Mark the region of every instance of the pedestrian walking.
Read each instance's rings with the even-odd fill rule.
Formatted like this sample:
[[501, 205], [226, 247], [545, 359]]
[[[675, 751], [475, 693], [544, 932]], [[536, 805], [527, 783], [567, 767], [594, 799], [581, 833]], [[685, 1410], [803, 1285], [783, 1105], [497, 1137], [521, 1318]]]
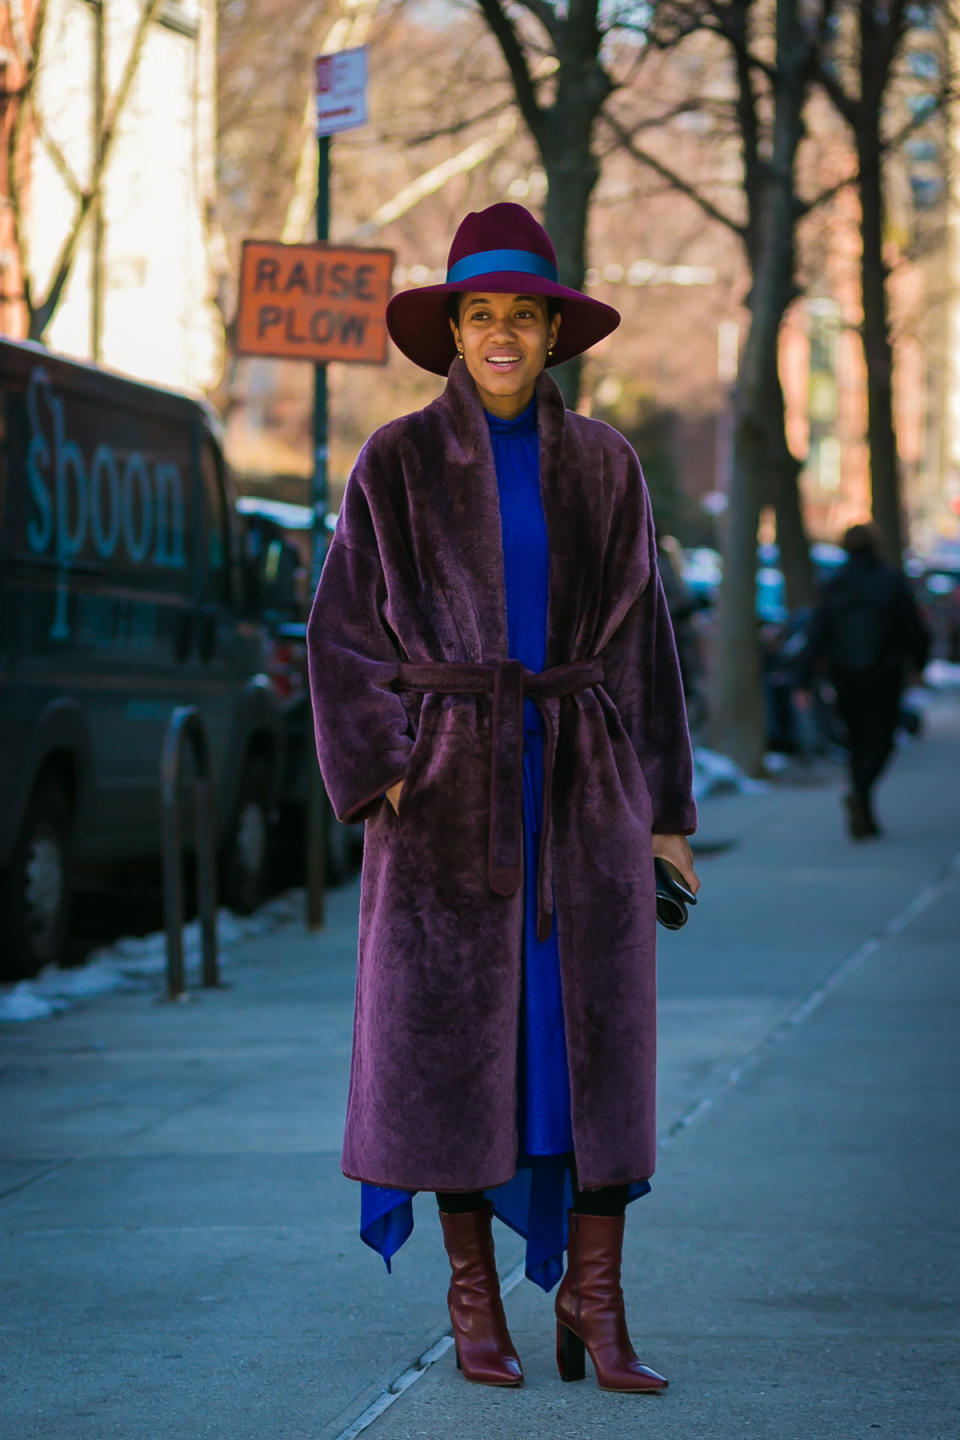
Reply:
[[705, 698], [703, 690], [703, 668], [698, 631], [695, 618], [700, 606], [692, 591], [684, 579], [678, 561], [683, 552], [674, 538], [657, 533], [657, 568], [662, 584], [678, 655], [688, 721], [695, 734], [698, 724], [705, 720]]
[[930, 637], [904, 576], [880, 559], [881, 535], [873, 521], [850, 526], [842, 541], [849, 560], [826, 586], [813, 616], [802, 669], [801, 686], [806, 696], [818, 667], [825, 670], [836, 696], [836, 708], [845, 728], [851, 790], [843, 797], [849, 833], [857, 841], [882, 834], [874, 812], [873, 791], [893, 752], [904, 687], [911, 675], [922, 672], [928, 654]]
[[656, 568], [654, 527], [640, 465], [629, 444], [611, 428], [568, 410], [547, 368], [581, 353], [616, 328], [617, 311], [558, 282], [555, 252], [546, 232], [525, 209], [507, 202], [467, 216], [453, 239], [445, 283], [399, 293], [387, 308], [389, 332], [404, 355], [448, 382], [434, 403], [375, 432], [350, 477], [309, 622], [309, 660], [319, 759], [335, 811], [342, 821], [366, 820], [353, 1058], [342, 1165], [361, 1185], [361, 1235], [389, 1261], [412, 1231], [412, 1193], [435, 1191], [451, 1270], [449, 1306], [459, 1365], [468, 1380], [519, 1386], [523, 1373], [503, 1315], [490, 1224], [494, 1213], [526, 1238], [526, 1274], [548, 1291], [557, 1283], [558, 1361], [564, 1379], [583, 1378], [585, 1346], [604, 1389], [656, 1391], [668, 1382], [638, 1361], [626, 1329], [619, 1275], [626, 1205], [649, 1190], [655, 1155], [655, 854], [674, 862], [694, 892], [698, 887], [687, 837], [695, 828], [691, 757], [676, 650]]

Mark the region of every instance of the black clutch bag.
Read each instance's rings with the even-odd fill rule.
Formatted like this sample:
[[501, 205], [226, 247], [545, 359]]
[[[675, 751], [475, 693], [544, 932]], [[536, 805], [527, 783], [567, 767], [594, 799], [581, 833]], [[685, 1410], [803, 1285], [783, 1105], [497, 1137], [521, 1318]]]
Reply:
[[668, 861], [655, 856], [656, 906], [657, 921], [669, 930], [677, 930], [683, 927], [688, 919], [688, 906], [697, 904], [696, 897], [690, 890], [677, 868]]

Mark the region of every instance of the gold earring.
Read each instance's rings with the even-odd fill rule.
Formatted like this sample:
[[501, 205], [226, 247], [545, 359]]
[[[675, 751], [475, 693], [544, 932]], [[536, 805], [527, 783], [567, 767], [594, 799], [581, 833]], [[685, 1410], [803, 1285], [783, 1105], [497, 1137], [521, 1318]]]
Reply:
[[458, 354], [460, 358], [463, 358], [464, 354], [462, 347], [458, 347]]
[[555, 343], [551, 343], [548, 347], [547, 352], [548, 356], [553, 354], [555, 347]]

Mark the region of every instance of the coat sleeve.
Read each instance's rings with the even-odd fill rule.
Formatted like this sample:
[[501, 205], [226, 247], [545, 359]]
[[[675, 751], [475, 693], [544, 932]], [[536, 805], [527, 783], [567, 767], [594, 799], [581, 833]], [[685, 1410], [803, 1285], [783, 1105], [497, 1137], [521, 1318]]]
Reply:
[[654, 529], [648, 503], [645, 507], [645, 543], [649, 564], [647, 581], [603, 651], [605, 687], [616, 707], [639, 760], [652, 803], [652, 833], [691, 835], [697, 829], [697, 812], [693, 794], [693, 763], [682, 681], [673, 629], [657, 564]]
[[406, 707], [392, 686], [403, 654], [382, 613], [387, 589], [363, 494], [351, 480], [313, 603], [307, 629], [308, 663], [317, 752], [322, 775], [335, 813], [342, 822], [361, 821], [377, 807], [385, 791], [404, 776], [413, 743]]

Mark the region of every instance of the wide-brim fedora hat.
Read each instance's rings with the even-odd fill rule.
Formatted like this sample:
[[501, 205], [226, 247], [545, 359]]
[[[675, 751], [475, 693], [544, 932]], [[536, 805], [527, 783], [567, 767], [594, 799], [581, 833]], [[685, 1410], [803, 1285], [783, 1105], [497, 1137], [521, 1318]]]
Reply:
[[616, 309], [558, 282], [556, 252], [543, 226], [524, 207], [508, 201], [468, 214], [458, 228], [449, 251], [446, 282], [399, 292], [390, 300], [386, 313], [387, 328], [396, 346], [417, 365], [433, 373], [445, 376], [457, 352], [449, 321], [449, 297], [457, 292], [539, 295], [561, 302], [561, 323], [555, 348], [545, 363], [555, 366], [584, 352], [613, 331], [621, 321]]

